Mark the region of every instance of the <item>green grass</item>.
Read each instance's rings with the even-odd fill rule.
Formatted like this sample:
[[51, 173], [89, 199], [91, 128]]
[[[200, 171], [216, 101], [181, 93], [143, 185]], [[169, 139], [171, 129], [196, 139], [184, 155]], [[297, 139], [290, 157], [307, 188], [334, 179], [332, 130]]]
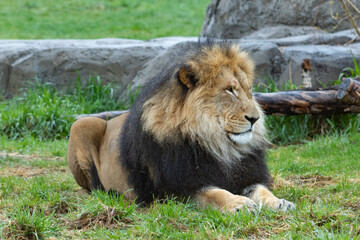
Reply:
[[131, 105], [136, 97], [139, 91], [137, 90], [132, 91], [128, 89], [127, 94], [128, 98], [123, 98], [116, 95], [117, 89], [110, 84], [102, 84], [100, 78], [90, 78], [83, 87], [80, 80], [78, 78], [73, 89], [66, 94], [57, 92], [54, 86], [48, 83], [44, 84], [36, 82], [28, 87], [26, 92], [21, 96], [5, 101], [0, 101], [0, 134], [6, 136], [11, 139], [20, 139], [28, 135], [35, 137], [41, 140], [50, 140], [66, 138], [68, 136], [71, 125], [75, 120], [74, 115], [100, 112], [105, 111], [128, 109]]
[[331, 114], [329, 115], [310, 115], [288, 116], [266, 116], [266, 122], [269, 138], [273, 143], [278, 145], [291, 144], [300, 144], [320, 136], [335, 135], [348, 135], [354, 133], [358, 133], [360, 130], [360, 114], [341, 114], [339, 115]]
[[0, 135], [0, 150], [7, 152], [16, 152], [21, 154], [28, 155], [39, 152], [41, 152], [43, 157], [48, 156], [53, 156], [62, 157], [66, 155], [66, 151], [67, 141], [66, 139], [55, 140], [49, 141], [43, 141], [38, 138], [31, 137], [27, 134], [23, 138], [15, 140], [11, 139], [4, 135]]
[[[268, 151], [269, 166], [274, 178], [274, 193], [281, 198], [285, 198], [296, 203], [298, 209], [288, 213], [278, 212], [263, 208], [261, 212], [255, 214], [244, 211], [237, 215], [226, 214], [210, 209], [199, 209], [192, 201], [180, 202], [170, 198], [164, 202], [156, 202], [149, 207], [143, 207], [125, 201], [120, 197], [98, 191], [90, 195], [80, 191], [68, 169], [65, 158], [51, 158], [51, 150], [46, 150], [46, 146], [50, 149], [58, 148], [60, 152], [66, 152], [66, 140], [33, 144], [23, 151], [31, 156], [0, 156], [0, 239], [46, 239], [50, 237], [61, 239], [108, 239], [218, 239], [239, 238], [256, 239], [260, 238], [279, 239], [360, 239], [360, 176], [358, 170], [360, 166], [360, 133], [345, 136], [325, 136], [303, 144], [275, 148]], [[14, 140], [11, 144], [21, 146], [25, 140]], [[20, 151], [21, 147], [10, 148], [5, 143], [5, 149]]]
[[209, 0], [198, 0], [194, 1], [190, 0], [173, 1], [165, 0], [149, 0], [145, 1], [137, 0], [113, 0], [109, 1], [85, 0], [65, 0], [61, 1], [31, 0], [22, 1], [18, 0], [2, 0], [0, 3], [0, 28], [7, 31], [0, 31], [0, 39], [60, 39], [79, 38], [84, 39], [107, 38], [120, 38], [149, 39], [158, 37], [173, 36], [199, 36], [204, 19], [207, 5], [212, 1]]

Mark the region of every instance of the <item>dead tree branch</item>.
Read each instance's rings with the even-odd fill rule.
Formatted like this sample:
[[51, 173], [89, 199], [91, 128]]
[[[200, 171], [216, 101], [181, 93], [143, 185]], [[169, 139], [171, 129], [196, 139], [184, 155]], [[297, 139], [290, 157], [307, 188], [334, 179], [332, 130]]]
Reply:
[[313, 91], [309, 90], [302, 90], [288, 91], [269, 93], [254, 93], [254, 96], [267, 115], [287, 115], [310, 114], [322, 115], [337, 113], [337, 114], [350, 113], [360, 113], [360, 82], [352, 79], [345, 79], [341, 84], [327, 89]]
[[[360, 38], [360, 32], [355, 23], [346, 4], [344, 1], [345, 0], [340, 0], [341, 4], [342, 4], [343, 8], [344, 9], [346, 13], [348, 18], [353, 26], [353, 27], [357, 33]], [[356, 7], [354, 8], [357, 10], [359, 10]], [[347, 2], [349, 2], [348, 0]]]

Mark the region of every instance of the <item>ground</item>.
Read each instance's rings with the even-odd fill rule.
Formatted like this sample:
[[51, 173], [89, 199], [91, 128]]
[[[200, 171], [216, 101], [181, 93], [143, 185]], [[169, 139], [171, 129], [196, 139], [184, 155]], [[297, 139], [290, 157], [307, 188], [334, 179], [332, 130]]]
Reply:
[[96, 192], [89, 195], [76, 184], [67, 166], [64, 156], [66, 152], [66, 140], [28, 144], [26, 150], [22, 146], [30, 140], [2, 141], [0, 156], [1, 169], [0, 176], [0, 226], [2, 239], [36, 239], [35, 232], [40, 240], [52, 237], [56, 239], [70, 239], [89, 238], [93, 239], [116, 238], [163, 238], [196, 238], [225, 239], [232, 238], [268, 238], [272, 239], [285, 238], [327, 238], [331, 239], [360, 238], [360, 158], [360, 134], [353, 136], [339, 136], [325, 137], [299, 145], [271, 148], [268, 153], [269, 165], [274, 178], [274, 191], [276, 195], [296, 203], [297, 210], [289, 213], [277, 212], [264, 208], [254, 214], [245, 210], [238, 215], [224, 214], [211, 209], [200, 210], [191, 201], [181, 202], [172, 199], [162, 202], [156, 202], [149, 207], [139, 206], [102, 192]]

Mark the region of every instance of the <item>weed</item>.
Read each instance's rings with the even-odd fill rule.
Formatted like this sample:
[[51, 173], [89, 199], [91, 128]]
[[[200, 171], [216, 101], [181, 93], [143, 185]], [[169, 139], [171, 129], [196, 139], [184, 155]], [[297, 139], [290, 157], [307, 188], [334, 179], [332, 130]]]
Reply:
[[355, 57], [351, 52], [353, 59], [354, 64], [354, 68], [348, 67], [344, 68], [339, 75], [338, 80], [333, 84], [340, 84], [342, 80], [342, 78], [347, 77], [345, 78], [351, 77], [353, 78], [357, 76], [360, 76], [360, 62], [358, 63]]
[[8, 225], [3, 231], [3, 235], [8, 238], [17, 239], [44, 239], [51, 236], [57, 235], [62, 228], [56, 220], [52, 214], [45, 216], [44, 211], [36, 207], [32, 208], [28, 206], [23, 206], [16, 209], [14, 213], [9, 213], [9, 218], [12, 219]]

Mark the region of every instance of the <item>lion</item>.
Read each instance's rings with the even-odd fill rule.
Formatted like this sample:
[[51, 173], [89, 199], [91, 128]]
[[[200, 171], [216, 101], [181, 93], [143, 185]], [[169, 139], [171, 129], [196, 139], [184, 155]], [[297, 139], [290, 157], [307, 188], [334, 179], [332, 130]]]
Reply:
[[187, 43], [180, 48], [177, 56], [162, 73], [153, 79], [144, 87], [129, 113], [123, 114], [108, 121], [93, 117], [85, 117], [78, 120], [71, 127], [68, 149], [68, 164], [77, 183], [86, 190], [99, 189], [123, 194], [126, 200], [149, 204], [155, 199], [161, 199], [167, 196], [174, 196], [179, 199], [193, 199], [202, 207], [210, 206], [221, 211], [237, 212], [245, 207], [254, 210], [260, 205], [283, 211], [295, 209], [295, 205], [289, 201], [277, 198], [270, 190], [271, 178], [265, 159], [265, 152], [269, 144], [266, 135], [263, 112], [252, 95], [252, 84], [254, 77], [254, 64], [249, 55], [236, 44], [223, 41], [200, 40], [196, 43]]

